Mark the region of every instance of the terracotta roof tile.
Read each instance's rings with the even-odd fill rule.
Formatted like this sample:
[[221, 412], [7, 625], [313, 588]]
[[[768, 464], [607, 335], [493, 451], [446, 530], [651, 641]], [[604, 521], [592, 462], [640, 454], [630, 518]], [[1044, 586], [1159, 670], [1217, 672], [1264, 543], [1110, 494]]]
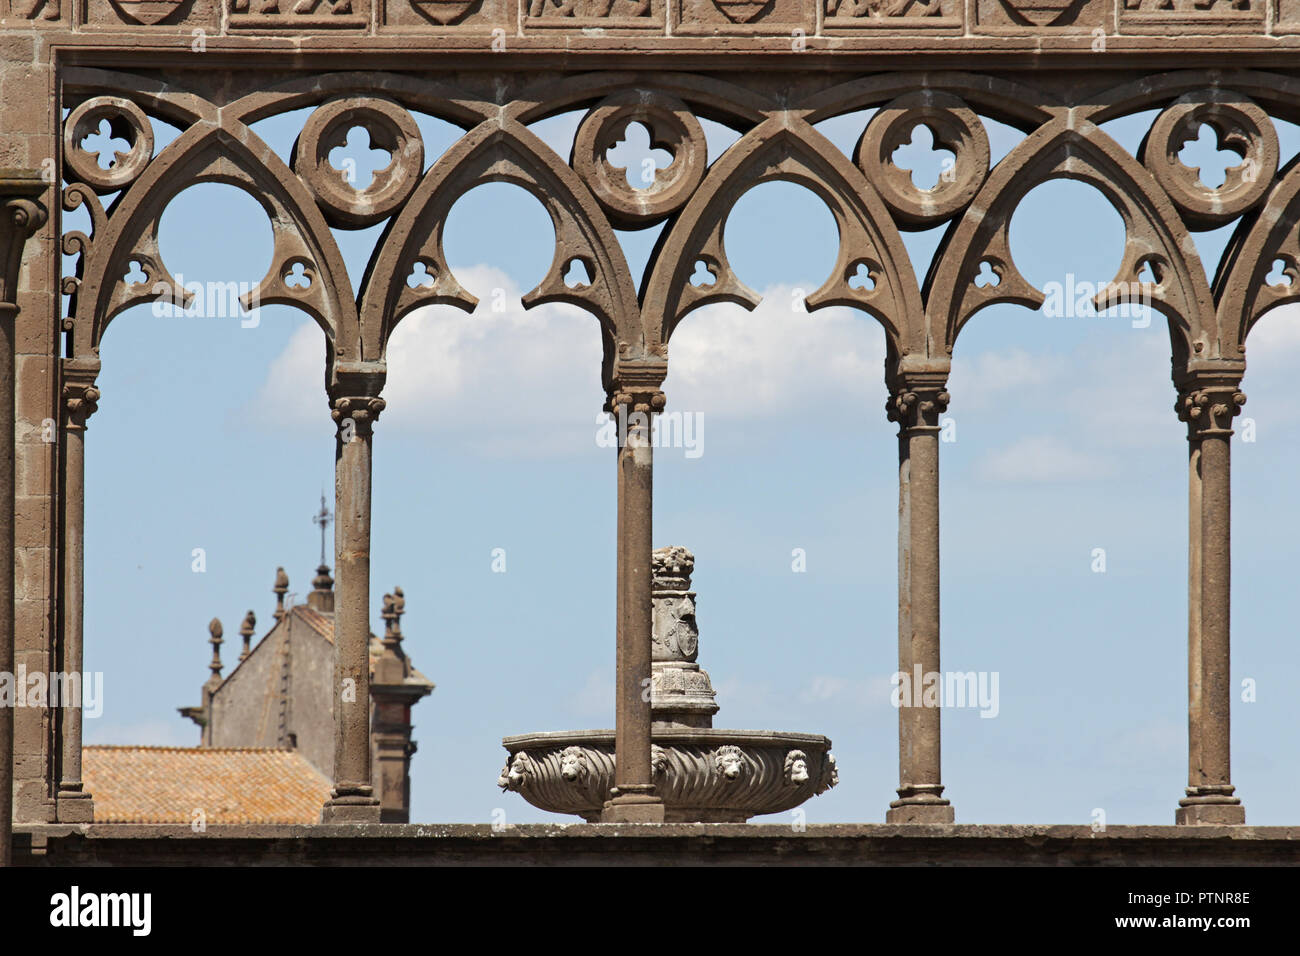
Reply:
[[292, 607], [288, 613], [301, 620], [329, 641], [333, 642], [333, 633], [334, 629], [333, 616], [324, 614], [303, 603]]
[[319, 822], [320, 808], [331, 792], [331, 784], [299, 753], [287, 750], [251, 748], [191, 748], [128, 746], [86, 746], [83, 751], [83, 779], [95, 802], [95, 823], [192, 823], [196, 810], [202, 810], [206, 824], [267, 823], [301, 824]]

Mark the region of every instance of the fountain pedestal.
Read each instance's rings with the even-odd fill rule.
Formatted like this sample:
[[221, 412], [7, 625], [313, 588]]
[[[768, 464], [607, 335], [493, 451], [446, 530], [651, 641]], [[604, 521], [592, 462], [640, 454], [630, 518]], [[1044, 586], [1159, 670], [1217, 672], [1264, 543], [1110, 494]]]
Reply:
[[[652, 762], [656, 795], [664, 801], [664, 822], [744, 822], [752, 817], [790, 810], [837, 784], [837, 770], [829, 739], [821, 735], [767, 731], [715, 729], [711, 724], [719, 708], [709, 675], [698, 665], [699, 636], [695, 613], [696, 593], [689, 588], [695, 560], [686, 548], [672, 547], [654, 551], [652, 680]], [[524, 734], [502, 739], [509, 756], [497, 785], [518, 793], [533, 805], [551, 812], [580, 815], [587, 822], [598, 822], [614, 783], [615, 747], [612, 729]]]

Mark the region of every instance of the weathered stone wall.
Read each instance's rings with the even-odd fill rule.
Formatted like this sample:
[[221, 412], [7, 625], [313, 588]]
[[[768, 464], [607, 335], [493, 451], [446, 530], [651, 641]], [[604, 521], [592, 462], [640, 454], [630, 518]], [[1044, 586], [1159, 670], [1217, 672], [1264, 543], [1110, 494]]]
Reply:
[[[57, 218], [54, 214], [26, 246], [19, 288], [16, 338], [15, 669], [35, 673], [59, 669], [52, 655], [56, 586], [60, 570], [56, 549], [59, 410], [56, 356], [59, 352], [58, 318], [50, 307], [56, 300], [61, 265], [58, 251]], [[55, 205], [57, 102], [48, 33], [38, 30], [12, 30], [7, 22], [0, 32], [0, 166], [36, 169], [48, 173], [51, 187], [44, 204], [51, 212]], [[24, 706], [15, 713], [15, 820], [20, 821], [53, 820], [54, 736], [57, 730], [48, 709]]]
[[288, 646], [287, 626], [283, 623], [269, 634], [251, 655], [231, 672], [212, 700], [212, 747], [281, 747], [280, 708], [280, 688], [285, 652]]
[[381, 37], [395, 43], [436, 43], [440, 47], [491, 49], [501, 53], [517, 46], [568, 49], [664, 48], [700, 46], [718, 38], [777, 38], [837, 49], [868, 50], [920, 44], [929, 50], [993, 39], [1012, 49], [1028, 38], [1050, 49], [1081, 40], [1089, 46], [1099, 37], [1131, 37], [1138, 42], [1180, 34], [1202, 37], [1292, 40], [1300, 30], [1300, 2], [1293, 0], [1060, 0], [754, 0], [355, 0], [348, 4], [265, 4], [255, 0], [153, 0], [90, 0], [82, 5], [58, 0], [5, 0], [9, 22], [56, 30], [74, 29], [91, 39], [126, 34], [179, 39], [200, 49], [210, 39], [225, 37], [258, 40], [271, 36], [289, 46], [354, 42], [357, 37]]
[[110, 825], [28, 828], [17, 834], [19, 865], [59, 866], [126, 864], [134, 866], [191, 865], [199, 858], [206, 865], [624, 865], [1036, 865], [1041, 866], [1164, 865], [1202, 866], [1300, 864], [1300, 827], [1111, 827], [1096, 833], [1088, 826], [812, 824], [798, 833], [789, 826], [744, 824], [585, 825], [521, 825], [495, 831], [491, 825], [390, 825], [350, 826], [210, 826], [204, 835], [193, 834], [188, 826]]
[[331, 643], [300, 620], [290, 617], [291, 668], [289, 710], [289, 732], [296, 735], [297, 749], [328, 778], [333, 776], [335, 743], [333, 710], [336, 691], [334, 684], [334, 648]]

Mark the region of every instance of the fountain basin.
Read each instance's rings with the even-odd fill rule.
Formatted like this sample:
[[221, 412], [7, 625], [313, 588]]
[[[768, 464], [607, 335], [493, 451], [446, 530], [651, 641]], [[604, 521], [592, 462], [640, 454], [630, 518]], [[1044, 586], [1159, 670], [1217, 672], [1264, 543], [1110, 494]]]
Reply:
[[[665, 822], [746, 822], [750, 817], [787, 811], [837, 784], [837, 771], [830, 740], [823, 735], [690, 727], [652, 730], [652, 759], [656, 794], [665, 801]], [[579, 815], [588, 822], [598, 822], [615, 780], [615, 738], [612, 729], [522, 734], [502, 739], [509, 756], [497, 785], [518, 793], [533, 806], [550, 812]]]

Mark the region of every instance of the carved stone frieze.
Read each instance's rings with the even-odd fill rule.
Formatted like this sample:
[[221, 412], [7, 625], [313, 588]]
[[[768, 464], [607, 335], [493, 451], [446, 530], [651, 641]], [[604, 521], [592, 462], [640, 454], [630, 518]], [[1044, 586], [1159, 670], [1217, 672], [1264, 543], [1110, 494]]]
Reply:
[[958, 0], [822, 0], [825, 29], [828, 34], [849, 33], [860, 31], [905, 30], [923, 29], [927, 30], [959, 28], [962, 22], [963, 4]]
[[573, 29], [628, 29], [632, 30], [663, 29], [665, 22], [665, 0], [519, 0], [525, 14], [525, 28], [534, 30]]
[[336, 29], [367, 29], [370, 24], [370, 0], [229, 0], [229, 25], [232, 30]]
[[[698, 731], [690, 736], [656, 733], [653, 763], [656, 791], [665, 800], [665, 819], [669, 822], [744, 822], [752, 817], [786, 811], [838, 784], [838, 769], [826, 737], [768, 732]], [[613, 732], [577, 734], [538, 734], [504, 738], [503, 743], [510, 755], [497, 783], [504, 790], [518, 793], [536, 807], [550, 812], [579, 815], [589, 822], [597, 822], [614, 781], [615, 760]]]
[[816, 29], [816, 12], [812, 5], [804, 0], [670, 0], [676, 4], [677, 32], [683, 35], [716, 34], [742, 34], [751, 33], [792, 35], [794, 31], [800, 31], [799, 36], [811, 35]]
[[167, 22], [172, 17], [182, 8], [187, 0], [110, 0], [114, 8], [128, 21], [147, 26], [151, 26]]

